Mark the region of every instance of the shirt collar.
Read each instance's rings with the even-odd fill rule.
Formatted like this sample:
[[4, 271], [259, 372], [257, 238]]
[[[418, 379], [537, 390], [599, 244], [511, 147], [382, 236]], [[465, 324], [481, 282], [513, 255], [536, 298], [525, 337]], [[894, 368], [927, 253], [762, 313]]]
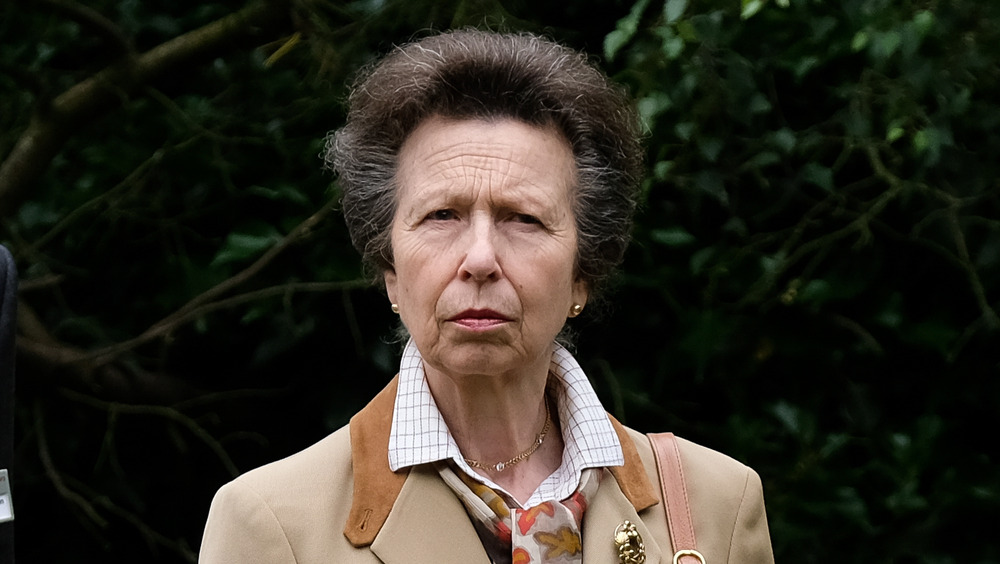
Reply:
[[[551, 379], [565, 446], [561, 466], [542, 483], [525, 505], [529, 506], [551, 499], [561, 500], [570, 495], [578, 487], [583, 469], [623, 465], [624, 461], [621, 445], [604, 409], [585, 374], [573, 356], [561, 345], [556, 344], [550, 366]], [[412, 338], [406, 345], [400, 362], [399, 381], [395, 402], [388, 448], [389, 464], [393, 471], [419, 464], [450, 460], [462, 471], [492, 488], [503, 491], [500, 487], [471, 469], [464, 460], [437, 406], [424, 376], [423, 362]]]

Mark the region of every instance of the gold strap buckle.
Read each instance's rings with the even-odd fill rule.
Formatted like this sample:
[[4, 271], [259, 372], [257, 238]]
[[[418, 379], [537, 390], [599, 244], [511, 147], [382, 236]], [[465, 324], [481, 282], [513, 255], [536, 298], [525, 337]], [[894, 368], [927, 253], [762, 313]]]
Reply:
[[679, 564], [682, 557], [687, 556], [691, 556], [695, 558], [702, 564], [706, 564], [706, 560], [702, 554], [696, 550], [680, 550], [675, 553], [672, 560], [673, 564]]

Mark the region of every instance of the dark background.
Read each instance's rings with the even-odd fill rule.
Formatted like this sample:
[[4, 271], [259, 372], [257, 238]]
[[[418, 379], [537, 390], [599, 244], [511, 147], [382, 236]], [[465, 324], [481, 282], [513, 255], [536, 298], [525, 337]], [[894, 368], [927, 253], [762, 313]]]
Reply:
[[356, 69], [392, 45], [434, 30], [469, 25], [540, 32], [587, 52], [634, 96], [647, 127], [648, 169], [634, 242], [607, 302], [576, 319], [579, 358], [609, 411], [640, 431], [671, 430], [751, 464], [763, 478], [777, 562], [1000, 563], [997, 415], [1000, 393], [1000, 3], [850, 0], [686, 1], [293, 0], [261, 2], [20, 0], [0, 5], [0, 241], [12, 251], [20, 271], [15, 458], [11, 471], [18, 562], [194, 562], [211, 495], [234, 475], [299, 450], [340, 426], [392, 377], [398, 346], [390, 341], [395, 320], [381, 291], [369, 287], [336, 210], [336, 182], [319, 167], [323, 136], [342, 122], [346, 87]]

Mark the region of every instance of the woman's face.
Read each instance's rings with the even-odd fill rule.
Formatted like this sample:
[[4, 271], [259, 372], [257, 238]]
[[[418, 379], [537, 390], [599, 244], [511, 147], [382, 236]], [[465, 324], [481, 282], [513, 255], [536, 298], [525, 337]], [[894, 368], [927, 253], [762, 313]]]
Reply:
[[547, 370], [554, 340], [574, 303], [584, 304], [587, 296], [586, 284], [575, 277], [577, 238], [572, 202], [575, 165], [569, 144], [553, 129], [535, 127], [515, 120], [451, 120], [435, 117], [425, 120], [408, 138], [399, 152], [397, 208], [391, 232], [395, 268], [384, 275], [390, 301], [399, 305], [400, 315], [430, 369], [453, 375], [513, 375], [533, 367]]

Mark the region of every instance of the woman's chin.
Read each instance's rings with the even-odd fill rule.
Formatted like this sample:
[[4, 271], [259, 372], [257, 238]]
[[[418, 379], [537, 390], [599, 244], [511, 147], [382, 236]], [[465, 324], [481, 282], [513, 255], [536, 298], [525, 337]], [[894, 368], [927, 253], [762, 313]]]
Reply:
[[444, 372], [456, 375], [499, 375], [510, 371], [519, 364], [519, 356], [507, 347], [494, 343], [485, 342], [481, 343], [465, 343], [454, 347], [440, 355], [438, 364], [440, 369]]
[[439, 343], [429, 354], [423, 355], [424, 360], [438, 371], [450, 376], [509, 376], [519, 377], [537, 373], [543, 376], [547, 373], [551, 350], [551, 346], [524, 347], [522, 342], [499, 338], [487, 338], [488, 334], [480, 334], [478, 338], [469, 338]]

